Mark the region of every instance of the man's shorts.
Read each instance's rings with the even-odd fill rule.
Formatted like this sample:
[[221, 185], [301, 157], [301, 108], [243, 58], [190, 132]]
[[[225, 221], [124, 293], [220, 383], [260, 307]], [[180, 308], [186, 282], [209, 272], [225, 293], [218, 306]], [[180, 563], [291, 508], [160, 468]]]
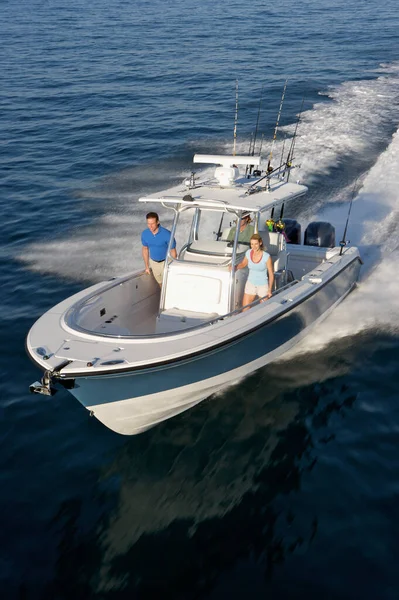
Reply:
[[267, 296], [268, 292], [268, 284], [262, 285], [255, 285], [250, 282], [247, 279], [244, 292], [249, 295], [253, 296], [257, 296], [260, 298]]
[[153, 260], [150, 257], [149, 261], [149, 265], [152, 271], [153, 275], [156, 280], [160, 285], [162, 284], [165, 261], [158, 262]]

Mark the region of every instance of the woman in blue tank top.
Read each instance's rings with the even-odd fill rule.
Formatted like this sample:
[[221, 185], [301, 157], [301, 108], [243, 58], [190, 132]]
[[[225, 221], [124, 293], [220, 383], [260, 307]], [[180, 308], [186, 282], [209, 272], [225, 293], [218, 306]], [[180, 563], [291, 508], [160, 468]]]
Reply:
[[244, 307], [253, 302], [257, 296], [263, 301], [271, 297], [274, 284], [274, 272], [272, 259], [268, 253], [264, 251], [263, 240], [259, 234], [252, 234], [250, 241], [250, 249], [246, 251], [244, 259], [236, 267], [237, 270], [242, 269], [248, 266], [249, 273], [244, 292], [243, 303]]

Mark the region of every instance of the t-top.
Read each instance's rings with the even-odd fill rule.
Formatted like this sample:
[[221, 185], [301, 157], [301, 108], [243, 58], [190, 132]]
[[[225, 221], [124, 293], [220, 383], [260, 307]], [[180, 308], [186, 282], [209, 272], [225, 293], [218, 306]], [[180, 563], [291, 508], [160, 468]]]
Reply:
[[250, 249], [246, 251], [245, 255], [248, 261], [248, 266], [249, 270], [248, 281], [254, 285], [258, 286], [262, 285], [266, 285], [268, 283], [267, 262], [270, 255], [266, 252], [264, 250], [261, 259], [259, 262], [253, 262], [251, 258], [251, 254], [252, 250]]
[[[155, 261], [162, 261], [166, 259], [167, 250], [171, 234], [171, 232], [165, 228], [160, 225], [159, 226], [157, 233], [153, 234], [148, 228], [143, 231], [141, 237], [142, 245], [149, 248], [149, 254], [151, 259]], [[172, 246], [173, 250], [176, 246], [176, 242], [174, 238]]]

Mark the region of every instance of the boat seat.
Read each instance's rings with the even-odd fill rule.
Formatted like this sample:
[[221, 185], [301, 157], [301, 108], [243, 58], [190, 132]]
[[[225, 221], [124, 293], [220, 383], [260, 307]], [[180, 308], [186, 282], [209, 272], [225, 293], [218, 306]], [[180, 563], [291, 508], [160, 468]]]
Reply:
[[[259, 232], [263, 241], [265, 250], [269, 253], [272, 258], [274, 266], [274, 270], [277, 271], [280, 269], [285, 268], [286, 264], [286, 258], [287, 254], [286, 249], [286, 242], [284, 236], [279, 232], [271, 232], [265, 229], [265, 230]], [[223, 230], [221, 240], [226, 240], [231, 229], [230, 227]], [[248, 246], [244, 249], [248, 250]]]
[[219, 316], [217, 313], [206, 313], [193, 311], [183, 310], [174, 307], [167, 310], [162, 311], [157, 319], [156, 330], [156, 334], [164, 333], [168, 333], [194, 327]]
[[271, 232], [267, 230], [259, 231], [263, 241], [265, 249], [270, 255], [272, 258], [275, 272], [286, 267], [287, 253], [286, 246], [286, 242], [284, 236], [279, 232]]

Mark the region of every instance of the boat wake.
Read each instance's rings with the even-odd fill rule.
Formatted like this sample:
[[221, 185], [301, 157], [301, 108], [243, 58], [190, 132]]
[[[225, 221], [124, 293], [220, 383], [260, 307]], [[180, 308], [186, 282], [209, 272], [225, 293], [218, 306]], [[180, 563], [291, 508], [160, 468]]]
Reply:
[[[391, 143], [364, 178], [359, 192], [354, 201], [347, 237], [360, 248], [364, 263], [362, 277], [357, 289], [341, 305], [336, 308], [326, 320], [315, 328], [312, 335], [308, 336], [290, 352], [283, 356], [289, 358], [300, 353], [311, 352], [324, 347], [334, 340], [355, 335], [366, 329], [374, 329], [394, 334], [399, 334], [399, 281], [396, 276], [399, 253], [399, 130], [393, 136]], [[339, 222], [338, 213], [341, 217], [342, 233], [348, 208], [348, 204], [330, 207], [313, 216], [325, 220], [330, 220], [334, 213], [334, 222]], [[343, 234], [337, 230], [337, 235]]]
[[[302, 114], [296, 148], [301, 165], [295, 173], [305, 182], [316, 181], [316, 188], [321, 188], [321, 198], [304, 206], [303, 211], [307, 216], [337, 223], [336, 232], [338, 240], [344, 229], [348, 206], [355, 179], [359, 190], [354, 200], [347, 238], [360, 247], [365, 264], [360, 288], [300, 345], [302, 351], [325, 345], [333, 338], [350, 335], [369, 327], [395, 328], [399, 320], [398, 284], [394, 278], [399, 221], [398, 185], [399, 132], [389, 141], [399, 119], [399, 63], [381, 66], [379, 74], [366, 80], [347, 82], [326, 91], [329, 100], [318, 103]], [[187, 175], [172, 158], [170, 164], [156, 169], [151, 165], [134, 167], [103, 180], [91, 189], [80, 193], [87, 201], [108, 198], [110, 204], [103, 207], [106, 212], [91, 225], [76, 229], [65, 238], [31, 244], [17, 258], [32, 270], [77, 280], [95, 282], [134, 270], [142, 266], [140, 234], [148, 207], [133, 202], [148, 190], [162, 189], [169, 180], [172, 187]], [[170, 224], [161, 213], [161, 218], [166, 227]], [[275, 155], [280, 153], [278, 146]]]
[[[376, 153], [387, 145], [387, 136], [396, 130], [399, 119], [399, 63], [381, 66], [377, 78], [346, 82], [333, 87], [320, 94], [328, 97], [331, 101], [316, 103], [311, 109], [304, 112], [301, 117], [300, 132], [296, 147], [296, 154], [300, 159], [299, 177], [309, 184], [317, 177], [330, 174], [334, 168], [343, 171], [348, 181], [355, 164], [363, 168], [375, 160]], [[336, 201], [345, 198], [335, 193]], [[287, 129], [291, 132], [295, 126], [291, 125]]]

